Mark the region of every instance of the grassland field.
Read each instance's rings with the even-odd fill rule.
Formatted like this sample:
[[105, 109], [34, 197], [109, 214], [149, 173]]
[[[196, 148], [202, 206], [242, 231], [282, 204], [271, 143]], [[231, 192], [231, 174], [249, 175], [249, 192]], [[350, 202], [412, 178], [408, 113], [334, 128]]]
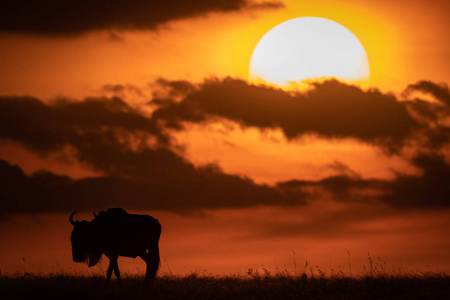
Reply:
[[0, 299], [4, 300], [15, 299], [55, 299], [63, 300], [78, 299], [130, 299], [134, 300], [147, 299], [446, 299], [450, 299], [450, 275], [438, 273], [393, 275], [385, 274], [357, 276], [353, 277], [340, 274], [329, 276], [322, 274], [312, 274], [296, 276], [287, 273], [275, 274], [251, 272], [243, 275], [224, 275], [220, 276], [191, 274], [182, 276], [164, 275], [157, 277], [151, 287], [143, 287], [143, 276], [123, 275], [123, 286], [118, 286], [116, 280], [112, 280], [110, 286], [105, 289], [105, 277], [97, 275], [91, 276], [59, 274], [42, 275], [24, 274], [4, 275], [0, 277]]

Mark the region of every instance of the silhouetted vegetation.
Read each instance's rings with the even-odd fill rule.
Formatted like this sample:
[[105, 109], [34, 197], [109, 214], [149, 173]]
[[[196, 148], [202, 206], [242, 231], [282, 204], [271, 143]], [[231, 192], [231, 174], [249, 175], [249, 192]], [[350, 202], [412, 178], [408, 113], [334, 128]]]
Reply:
[[450, 299], [450, 276], [446, 274], [431, 273], [427, 274], [381, 274], [352, 277], [341, 274], [329, 275], [309, 273], [308, 275], [296, 276], [287, 273], [271, 274], [267, 271], [263, 274], [249, 270], [248, 274], [242, 275], [217, 276], [192, 274], [184, 276], [170, 276], [164, 275], [156, 278], [153, 285], [149, 288], [142, 286], [142, 276], [125, 276], [123, 280], [123, 286], [119, 287], [115, 280], [109, 288], [104, 289], [104, 276], [87, 276], [56, 274], [45, 276], [38, 276], [29, 274], [0, 277], [0, 299], [62, 299], [66, 300], [73, 299], [230, 299]]

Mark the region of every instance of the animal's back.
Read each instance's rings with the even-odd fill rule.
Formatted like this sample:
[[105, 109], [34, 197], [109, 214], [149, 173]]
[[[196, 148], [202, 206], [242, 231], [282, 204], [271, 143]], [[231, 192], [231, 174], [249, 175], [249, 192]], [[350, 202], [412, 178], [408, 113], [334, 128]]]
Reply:
[[127, 216], [128, 214], [124, 209], [118, 208], [110, 208], [106, 210], [108, 211], [101, 211], [97, 217], [94, 220], [100, 223], [106, 223], [115, 222], [119, 221]]
[[158, 244], [161, 232], [161, 226], [158, 220], [148, 215], [129, 214], [121, 209], [109, 209], [104, 216], [103, 225], [104, 230], [103, 234], [105, 245], [105, 251], [117, 251], [119, 255], [133, 257], [140, 255], [144, 251], [153, 247]]

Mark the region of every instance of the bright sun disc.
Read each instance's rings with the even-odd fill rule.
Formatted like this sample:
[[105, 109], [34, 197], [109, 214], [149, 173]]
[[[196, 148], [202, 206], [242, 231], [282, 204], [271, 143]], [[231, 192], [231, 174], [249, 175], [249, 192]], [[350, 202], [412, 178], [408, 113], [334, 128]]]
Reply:
[[276, 84], [280, 86], [286, 86], [293, 82], [299, 82], [303, 80], [333, 77], [347, 81], [363, 81], [368, 80], [370, 74], [367, 54], [357, 37], [345, 27], [331, 20], [315, 17], [302, 17], [289, 20], [278, 25], [265, 34], [254, 49], [250, 63], [250, 73], [251, 79]]

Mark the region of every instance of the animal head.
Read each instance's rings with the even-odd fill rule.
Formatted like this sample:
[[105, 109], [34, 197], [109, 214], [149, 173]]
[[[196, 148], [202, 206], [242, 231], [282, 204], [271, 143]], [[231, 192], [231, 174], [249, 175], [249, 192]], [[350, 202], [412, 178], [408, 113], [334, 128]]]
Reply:
[[100, 260], [101, 254], [96, 248], [96, 226], [92, 222], [86, 221], [74, 221], [73, 217], [76, 212], [75, 210], [69, 217], [70, 222], [74, 227], [71, 236], [72, 251], [73, 261], [76, 262], [87, 262], [89, 267], [93, 266]]

